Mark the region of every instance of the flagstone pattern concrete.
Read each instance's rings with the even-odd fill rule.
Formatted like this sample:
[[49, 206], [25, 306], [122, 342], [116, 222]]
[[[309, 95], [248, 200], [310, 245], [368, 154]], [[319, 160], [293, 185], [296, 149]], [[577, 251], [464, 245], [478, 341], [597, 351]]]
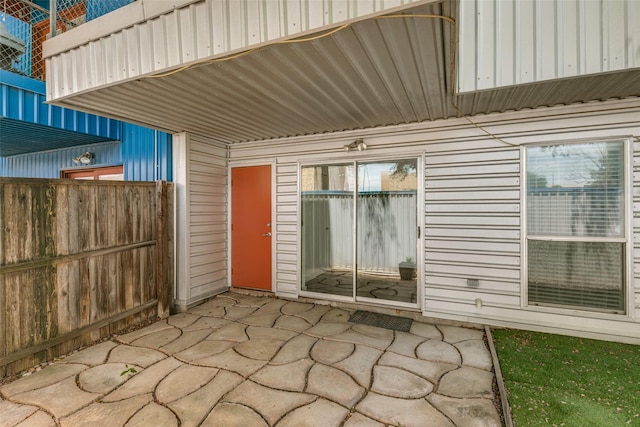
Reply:
[[492, 361], [481, 330], [414, 322], [409, 333], [349, 323], [350, 311], [329, 306], [228, 292], [185, 312], [109, 341], [92, 346], [0, 388], [0, 426], [199, 426], [347, 426], [501, 426], [500, 418], [494, 405]]

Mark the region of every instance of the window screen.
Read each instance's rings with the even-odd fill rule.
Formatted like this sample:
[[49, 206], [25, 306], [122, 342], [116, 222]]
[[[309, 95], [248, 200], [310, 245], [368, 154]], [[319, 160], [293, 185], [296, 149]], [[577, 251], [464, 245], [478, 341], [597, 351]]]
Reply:
[[624, 199], [624, 142], [596, 142], [590, 143], [527, 147], [527, 231], [528, 269], [528, 304], [557, 305], [618, 312], [624, 311], [624, 262], [625, 258]]

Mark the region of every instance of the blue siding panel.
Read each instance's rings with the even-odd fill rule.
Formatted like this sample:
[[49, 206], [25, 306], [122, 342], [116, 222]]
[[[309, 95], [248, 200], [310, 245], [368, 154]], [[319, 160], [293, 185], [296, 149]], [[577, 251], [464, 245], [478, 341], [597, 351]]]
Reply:
[[122, 157], [125, 168], [125, 180], [144, 181], [164, 180], [171, 181], [172, 177], [171, 171], [172, 167], [172, 143], [171, 136], [163, 132], [130, 124], [123, 123], [122, 138]]
[[59, 178], [61, 169], [78, 167], [70, 160], [87, 151], [94, 153], [95, 159], [93, 166], [99, 166], [124, 165], [125, 180], [138, 181], [172, 180], [172, 139], [170, 134], [129, 124], [121, 123], [123, 138], [122, 142], [118, 141], [82, 145], [53, 150], [18, 155], [6, 157], [0, 157], [0, 177]]
[[[27, 78], [0, 69], [0, 129], [2, 137], [0, 155], [7, 156], [64, 147], [70, 145], [120, 139], [120, 121], [110, 119], [51, 105], [45, 104], [44, 85]], [[68, 138], [69, 143], [65, 143], [64, 138], [53, 140], [46, 134], [47, 127], [55, 128], [59, 136], [60, 131], [70, 132]], [[78, 140], [78, 134], [83, 134], [87, 136], [86, 141]], [[23, 123], [25, 128], [15, 126], [16, 121]]]
[[159, 173], [160, 179], [168, 181], [173, 181], [172, 170], [173, 159], [172, 156], [172, 135], [162, 132], [157, 132], [158, 140], [158, 164], [160, 168]]
[[38, 178], [60, 178], [60, 169], [65, 169], [77, 167], [73, 162], [72, 158], [89, 151], [94, 153], [95, 163], [91, 166], [104, 166], [122, 164], [121, 158], [120, 147], [121, 143], [117, 141], [72, 147], [36, 153], [32, 153], [0, 158], [0, 176], [5, 177]]
[[139, 181], [172, 180], [172, 136], [166, 133], [119, 121], [45, 104], [45, 88], [42, 82], [0, 70], [0, 177], [59, 178], [60, 169], [77, 167], [71, 159], [87, 151], [93, 152], [95, 156], [95, 166], [124, 165], [125, 180]]

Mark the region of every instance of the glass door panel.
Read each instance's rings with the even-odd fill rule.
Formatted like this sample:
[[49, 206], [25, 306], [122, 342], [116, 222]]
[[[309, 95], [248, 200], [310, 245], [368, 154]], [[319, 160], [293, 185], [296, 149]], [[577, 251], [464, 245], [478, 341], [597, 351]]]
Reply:
[[417, 255], [417, 159], [403, 159], [395, 161], [358, 163], [357, 210], [357, 298], [376, 299], [406, 303], [416, 303], [417, 295], [416, 263]]
[[301, 248], [302, 252], [301, 273], [301, 287], [302, 291], [330, 294], [353, 298], [354, 255], [353, 228], [354, 215], [355, 167], [353, 163], [315, 166], [304, 166], [301, 170]]

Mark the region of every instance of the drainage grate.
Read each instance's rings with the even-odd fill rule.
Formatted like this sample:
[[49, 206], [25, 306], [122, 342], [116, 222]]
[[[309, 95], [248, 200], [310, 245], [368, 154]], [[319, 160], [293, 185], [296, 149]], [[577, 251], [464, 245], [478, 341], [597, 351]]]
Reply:
[[349, 319], [349, 322], [353, 323], [362, 324], [394, 330], [406, 332], [409, 332], [412, 324], [413, 320], [409, 318], [388, 315], [370, 312], [358, 310], [353, 313]]

